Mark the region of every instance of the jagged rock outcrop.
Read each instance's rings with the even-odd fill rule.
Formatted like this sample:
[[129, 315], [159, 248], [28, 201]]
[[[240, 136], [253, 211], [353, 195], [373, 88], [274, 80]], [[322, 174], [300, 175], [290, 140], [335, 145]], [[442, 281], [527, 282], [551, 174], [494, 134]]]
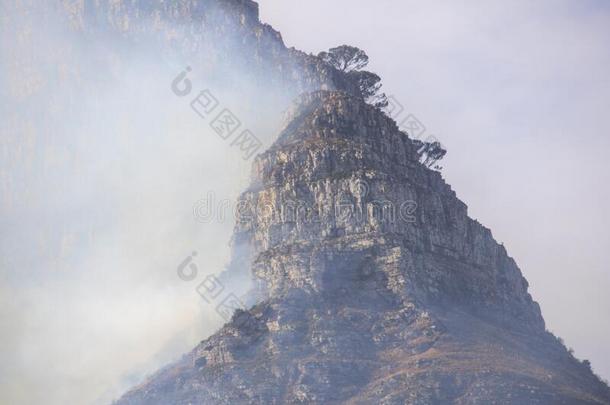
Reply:
[[467, 216], [467, 208], [437, 173], [419, 163], [414, 144], [386, 115], [357, 97], [341, 92], [318, 91], [300, 97], [286, 126], [273, 146], [255, 160], [251, 188], [242, 195], [243, 211], [236, 226], [234, 245], [247, 256], [238, 260], [251, 266], [231, 266], [231, 270], [256, 274], [259, 302], [247, 311], [237, 310], [229, 323], [176, 363], [162, 370], [119, 400], [118, 404], [283, 404], [291, 403], [430, 404], [610, 404], [610, 389], [593, 375], [587, 365], [576, 360], [554, 336], [546, 332], [540, 310], [527, 291], [527, 284], [516, 264], [486, 228]]

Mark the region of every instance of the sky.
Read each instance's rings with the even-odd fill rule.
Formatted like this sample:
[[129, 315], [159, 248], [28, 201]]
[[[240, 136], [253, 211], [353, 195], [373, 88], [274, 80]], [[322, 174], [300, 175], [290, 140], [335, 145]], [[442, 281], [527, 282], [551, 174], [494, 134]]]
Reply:
[[469, 215], [491, 229], [495, 238], [504, 244], [530, 284], [530, 292], [540, 304], [548, 329], [563, 339], [579, 359], [590, 359], [595, 372], [610, 380], [610, 293], [610, 258], [607, 253], [610, 242], [610, 186], [610, 165], [607, 155], [610, 150], [610, 122], [606, 117], [610, 101], [610, 4], [603, 1], [443, 1], [281, 0], [260, 0], [261, 19], [280, 31], [286, 44], [313, 54], [344, 43], [365, 49], [371, 60], [368, 68], [381, 76], [386, 94], [394, 96], [406, 109], [402, 116], [413, 113], [449, 151], [443, 162], [443, 176], [469, 208]]
[[[191, 349], [224, 322], [196, 293], [195, 286], [176, 277], [176, 267], [195, 250], [200, 281], [205, 274], [221, 272], [229, 259], [232, 218], [201, 223], [193, 215], [212, 190], [216, 205], [235, 199], [248, 183], [249, 163], [200, 121], [185, 101], [170, 92], [170, 83], [190, 61], [180, 60], [158, 63], [158, 55], [134, 55], [112, 87], [76, 99], [78, 119], [62, 122], [50, 136], [39, 140], [26, 128], [13, 133], [12, 122], [0, 119], [0, 359], [0, 403], [105, 404], [150, 373]], [[469, 208], [469, 214], [489, 228], [519, 265], [530, 284], [531, 294], [541, 305], [548, 329], [562, 337], [580, 359], [590, 359], [595, 372], [610, 380], [609, 267], [609, 164], [606, 158], [610, 143], [606, 109], [610, 104], [610, 5], [602, 1], [434, 1], [260, 0], [261, 19], [281, 32], [286, 44], [313, 54], [344, 43], [363, 48], [371, 58], [370, 69], [383, 77], [384, 91], [404, 106], [403, 116], [413, 113], [448, 150], [442, 174]], [[91, 44], [76, 47], [60, 26], [53, 30], [33, 30], [16, 38], [1, 35], [2, 48], [17, 49], [17, 59], [3, 57], [0, 64], [55, 66], [60, 61], [91, 56]], [[275, 132], [242, 111], [241, 119], [269, 146]], [[30, 70], [20, 68], [16, 82], [0, 74], [0, 83], [28, 88], [39, 79]], [[240, 95], [223, 94], [220, 102], [233, 109], [237, 99], [260, 102], [245, 91]], [[192, 73], [194, 88], [217, 87]], [[45, 105], [66, 96], [61, 89], [54, 89]], [[0, 112], [19, 105], [2, 102]], [[4, 13], [0, 31], [11, 22]], [[104, 116], [96, 105], [105, 104]]]

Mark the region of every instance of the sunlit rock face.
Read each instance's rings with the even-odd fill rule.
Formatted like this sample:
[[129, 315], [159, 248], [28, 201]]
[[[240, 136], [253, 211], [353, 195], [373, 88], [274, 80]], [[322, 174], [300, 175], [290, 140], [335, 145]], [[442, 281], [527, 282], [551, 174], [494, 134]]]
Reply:
[[[492, 310], [507, 317], [514, 317], [533, 329], [544, 329], [538, 307], [527, 293], [527, 285], [514, 262], [492, 238], [490, 231], [468, 217], [465, 204], [460, 201], [438, 172], [430, 170], [419, 163], [415, 147], [409, 138], [397, 128], [394, 122], [378, 110], [347, 94], [321, 91], [303, 96], [296, 104], [294, 116], [271, 149], [259, 156], [254, 165], [253, 188], [243, 195], [244, 207], [254, 207], [251, 213], [243, 211], [235, 233], [239, 240], [248, 240], [262, 258], [286, 246], [308, 247], [315, 251], [329, 244], [336, 245], [337, 241], [350, 245], [372, 248], [371, 238], [379, 237], [392, 252], [390, 260], [403, 269], [395, 275], [393, 282], [402, 287], [400, 292], [415, 298], [461, 303], [481, 312]], [[320, 291], [323, 274], [319, 274], [304, 285], [290, 283], [292, 276], [278, 280], [272, 277], [274, 266], [269, 269], [257, 262], [256, 274], [270, 282], [270, 290], [278, 292], [277, 282], [315, 292]], [[283, 261], [300, 263], [305, 259], [287, 255]], [[302, 271], [296, 271], [293, 278], [303, 283]], [[368, 251], [361, 260], [375, 259]], [[365, 262], [347, 267], [369, 266]]]
[[381, 111], [344, 92], [317, 91], [299, 97], [274, 145], [253, 162], [252, 185], [242, 196], [243, 209], [235, 229], [235, 251], [249, 252], [227, 271], [251, 273], [256, 282], [254, 294], [259, 302], [246, 311], [237, 310], [228, 324], [181, 359], [125, 395], [117, 404], [274, 404], [297, 403], [426, 404], [610, 404], [609, 389], [594, 376], [588, 366], [576, 360], [554, 336], [546, 332], [540, 310], [527, 291], [527, 283], [515, 263], [487, 229], [467, 216], [467, 208], [437, 173], [420, 164], [413, 142]]

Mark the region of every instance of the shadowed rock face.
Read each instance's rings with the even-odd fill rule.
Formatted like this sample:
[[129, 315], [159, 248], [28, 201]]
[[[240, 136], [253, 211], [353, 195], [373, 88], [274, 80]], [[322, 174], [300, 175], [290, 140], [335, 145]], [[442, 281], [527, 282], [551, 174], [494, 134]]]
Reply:
[[247, 251], [247, 259], [229, 267], [229, 272], [251, 272], [258, 282], [255, 294], [260, 302], [247, 311], [236, 311], [231, 321], [175, 364], [164, 369], [120, 399], [117, 404], [283, 404], [287, 403], [422, 404], [610, 404], [610, 391], [552, 335], [547, 332], [538, 306], [527, 292], [527, 282], [504, 248], [493, 239], [490, 231], [467, 216], [467, 209], [438, 173], [420, 165], [413, 142], [381, 111], [346, 93], [321, 91], [302, 96], [296, 103], [284, 129], [273, 146], [255, 160], [251, 188], [242, 195], [243, 204], [253, 212], [243, 214], [235, 229], [234, 247], [241, 252]]

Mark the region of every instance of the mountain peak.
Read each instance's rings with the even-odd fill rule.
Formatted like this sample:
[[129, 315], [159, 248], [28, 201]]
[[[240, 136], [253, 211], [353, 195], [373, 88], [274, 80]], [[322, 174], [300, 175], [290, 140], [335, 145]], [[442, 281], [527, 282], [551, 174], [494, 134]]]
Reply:
[[[556, 337], [546, 331], [540, 308], [528, 292], [528, 284], [515, 262], [493, 238], [490, 230], [468, 216], [467, 207], [438, 173], [420, 162], [421, 142], [410, 138], [382, 110], [366, 103], [364, 93], [350, 75], [314, 56], [286, 49], [281, 41], [257, 21], [247, 28], [238, 12], [228, 11], [230, 18], [203, 27], [198, 39], [214, 54], [225, 52], [214, 44], [214, 39], [226, 34], [240, 56], [228, 64], [248, 61], [265, 84], [290, 83], [290, 93], [300, 94], [287, 114], [285, 124], [272, 146], [254, 160], [251, 185], [240, 197], [241, 212], [234, 228], [232, 261], [221, 277], [232, 279], [252, 278], [253, 289], [242, 297], [248, 306], [225, 306], [221, 311], [233, 314], [232, 320], [173, 365], [168, 366], [118, 400], [118, 404], [214, 404], [355, 403], [466, 404], [497, 403], [610, 404], [609, 388], [597, 379], [587, 365], [576, 360]], [[219, 75], [224, 69], [212, 64], [209, 70]], [[252, 2], [235, 2], [252, 8]]]
[[257, 158], [253, 174], [255, 186], [242, 195], [242, 202], [253, 211], [235, 226], [235, 264], [228, 271], [245, 271], [255, 275], [258, 302], [248, 310], [236, 310], [231, 321], [174, 365], [153, 376], [147, 383], [125, 395], [118, 404], [213, 403], [492, 403], [609, 404], [609, 390], [553, 336], [545, 330], [539, 308], [527, 291], [527, 283], [503, 246], [494, 241], [489, 230], [467, 216], [466, 207], [437, 173], [418, 162], [413, 142], [383, 112], [364, 103], [361, 99], [341, 92], [319, 91], [300, 97], [284, 130], [273, 147]]

